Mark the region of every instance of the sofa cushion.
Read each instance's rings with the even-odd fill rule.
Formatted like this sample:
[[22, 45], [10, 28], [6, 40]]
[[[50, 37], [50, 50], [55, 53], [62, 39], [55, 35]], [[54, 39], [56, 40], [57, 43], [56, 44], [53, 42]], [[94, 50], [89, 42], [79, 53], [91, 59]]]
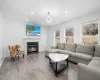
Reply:
[[70, 51], [76, 52], [76, 44], [65, 44], [65, 50]]
[[65, 44], [63, 43], [59, 43], [57, 46], [58, 49], [64, 50], [65, 46]]
[[86, 54], [91, 55], [93, 56], [94, 50], [94, 46], [90, 45], [77, 45], [76, 52], [81, 53], [82, 53]]
[[88, 61], [81, 59], [75, 57], [71, 57], [71, 56], [67, 59], [72, 62], [77, 63], [89, 64], [90, 61]]
[[94, 67], [96, 67], [100, 68], [100, 61], [98, 60], [93, 60], [88, 64]]
[[59, 52], [60, 49], [49, 49], [44, 52], [48, 53], [54, 53]]
[[63, 54], [71, 55], [71, 53], [74, 53], [72, 51], [60, 50], [59, 52]]
[[87, 61], [89, 61], [93, 58], [91, 57], [93, 56], [85, 54], [81, 53], [71, 53], [71, 56], [77, 58]]
[[79, 63], [77, 69], [78, 69], [77, 72], [78, 70], [77, 74], [78, 72], [77, 76], [78, 74], [77, 80], [100, 80], [100, 69], [96, 68], [92, 66], [87, 65]]
[[100, 57], [94, 57], [91, 59], [95, 60], [99, 60], [100, 62]]
[[51, 46], [51, 49], [57, 49], [57, 46]]
[[96, 45], [95, 48], [94, 56], [100, 57], [100, 45]]

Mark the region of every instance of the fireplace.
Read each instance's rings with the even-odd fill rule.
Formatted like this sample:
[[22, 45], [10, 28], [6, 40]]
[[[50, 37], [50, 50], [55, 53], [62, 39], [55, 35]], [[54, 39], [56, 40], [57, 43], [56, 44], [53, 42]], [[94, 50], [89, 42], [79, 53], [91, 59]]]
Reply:
[[27, 54], [32, 53], [38, 52], [38, 42], [27, 42]]

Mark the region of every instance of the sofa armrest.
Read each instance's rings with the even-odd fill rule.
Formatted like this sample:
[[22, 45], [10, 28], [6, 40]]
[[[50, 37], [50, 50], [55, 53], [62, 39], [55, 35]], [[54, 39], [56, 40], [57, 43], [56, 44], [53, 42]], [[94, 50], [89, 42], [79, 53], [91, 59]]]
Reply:
[[51, 46], [51, 49], [57, 49], [57, 46]]
[[79, 63], [78, 66], [78, 80], [100, 80], [100, 69], [98, 68], [87, 65]]

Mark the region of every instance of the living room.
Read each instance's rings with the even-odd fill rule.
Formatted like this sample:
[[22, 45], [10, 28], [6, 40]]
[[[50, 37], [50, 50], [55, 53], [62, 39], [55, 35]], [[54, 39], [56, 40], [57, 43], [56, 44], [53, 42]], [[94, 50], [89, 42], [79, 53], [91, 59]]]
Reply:
[[[85, 68], [82, 74], [89, 73], [88, 78], [85, 74], [85, 76], [80, 76], [78, 70], [79, 70], [81, 65], [78, 64], [83, 64], [88, 65], [89, 63], [80, 62], [70, 61], [70, 59], [70, 54], [72, 58], [73, 53], [64, 51], [65, 49], [65, 46], [68, 47], [66, 50], [71, 51], [73, 48], [73, 45], [77, 47], [74, 48], [75, 50], [74, 54], [75, 53], [80, 53], [78, 52], [77, 52], [77, 48], [80, 44], [82, 48], [82, 49], [88, 51], [82, 47], [88, 44], [88, 46], [93, 45], [91, 49], [92, 51], [93, 49], [93, 54], [90, 61], [89, 59], [90, 64], [91, 63], [95, 56], [95, 54], [96, 48], [98, 53], [99, 53], [100, 46], [99, 48], [100, 42], [100, 1], [98, 0], [78, 0], [74, 1], [70, 0], [63, 0], [65, 1], [57, 0], [53, 1], [47, 0], [20, 0], [22, 1], [18, 0], [17, 1], [13, 0], [0, 0], [0, 80], [29, 80], [27, 79], [36, 80], [40, 80], [41, 78], [44, 80], [95, 80], [100, 80], [100, 70], [96, 69], [92, 70], [86, 68], [88, 72], [84, 72]], [[68, 55], [67, 60], [68, 58], [69, 62], [68, 60], [69, 68], [67, 64], [67, 68], [62, 72], [55, 76], [53, 71], [51, 68], [49, 63], [53, 63], [49, 61], [53, 59], [50, 56], [51, 53], [55, 53], [52, 55], [59, 53], [57, 55], [61, 53], [61, 57], [63, 52], [65, 56]], [[10, 51], [8, 47], [14, 45], [20, 45], [20, 50], [23, 51], [25, 55], [24, 59], [19, 54], [19, 60], [17, 60], [17, 55], [14, 60], [9, 59], [11, 58]], [[28, 42], [37, 42], [38, 44], [38, 48], [37, 53], [35, 52], [31, 54], [28, 54], [27, 47], [28, 49]], [[37, 35], [39, 36], [28, 33], [29, 29], [28, 31], [27, 25], [40, 27], [40, 33]], [[100, 62], [93, 62], [95, 63], [100, 67]], [[100, 57], [100, 53], [95, 58]], [[61, 50], [62, 46], [64, 46], [64, 49]], [[67, 46], [66, 45], [66, 44], [72, 44]], [[54, 58], [58, 58], [56, 55]], [[98, 47], [95, 46], [96, 45], [98, 45]], [[79, 69], [75, 69], [78, 67]], [[84, 47], [87, 48], [88, 50], [88, 47]], [[24, 68], [22, 67], [27, 66]], [[83, 53], [85, 53], [84, 50]], [[57, 47], [60, 46], [59, 48]], [[92, 73], [94, 74], [89, 74]]]

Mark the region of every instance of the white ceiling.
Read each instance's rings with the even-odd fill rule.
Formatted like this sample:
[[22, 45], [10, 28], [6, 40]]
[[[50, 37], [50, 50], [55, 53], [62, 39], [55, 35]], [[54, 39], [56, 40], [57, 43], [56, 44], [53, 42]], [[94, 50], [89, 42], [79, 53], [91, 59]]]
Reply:
[[[43, 22], [45, 26], [49, 26], [59, 24], [65, 21], [71, 20], [78, 17], [95, 12], [100, 11], [100, 0], [0, 0], [0, 7], [1, 7], [0, 9], [3, 14], [5, 19], [16, 21], [25, 21], [26, 19], [30, 20], [27, 22], [30, 23], [40, 25], [41, 25]], [[50, 23], [46, 23], [45, 18], [46, 20], [47, 14], [47, 12], [50, 12], [50, 17], [52, 18], [52, 22]], [[31, 12], [35, 12], [34, 13], [32, 16]], [[65, 14], [65, 11], [67, 11], [67, 14]]]

